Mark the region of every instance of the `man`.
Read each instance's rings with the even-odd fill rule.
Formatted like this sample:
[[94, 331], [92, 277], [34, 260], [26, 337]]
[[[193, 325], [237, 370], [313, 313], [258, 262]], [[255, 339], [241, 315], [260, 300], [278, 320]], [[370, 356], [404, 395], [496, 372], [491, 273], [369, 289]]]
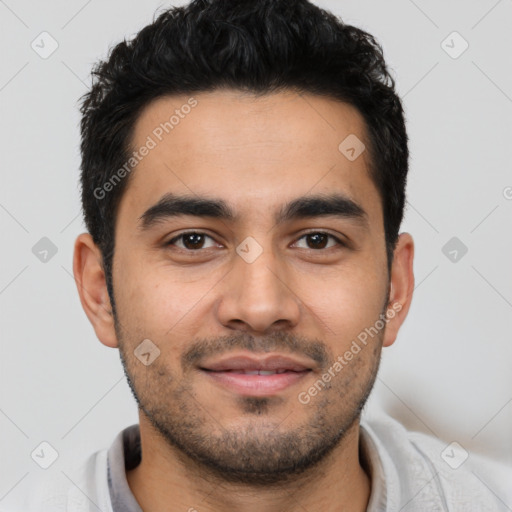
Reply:
[[[455, 471], [440, 458], [446, 442], [406, 431], [394, 421], [360, 422], [360, 415], [375, 381], [382, 349], [393, 343], [409, 309], [414, 285], [412, 236], [400, 232], [408, 166], [407, 138], [402, 108], [378, 44], [369, 34], [348, 25], [305, 0], [195, 0], [187, 6], [167, 10], [129, 42], [121, 42], [94, 71], [95, 81], [82, 106], [82, 200], [87, 230], [75, 243], [74, 271], [81, 303], [101, 343], [119, 350], [126, 376], [138, 405], [140, 423], [121, 431], [110, 448], [92, 455], [69, 479], [42, 486], [32, 504], [34, 510], [99, 511], [223, 511], [510, 511], [511, 474], [498, 465], [474, 456]], [[487, 487], [471, 469], [476, 467], [490, 479]]]

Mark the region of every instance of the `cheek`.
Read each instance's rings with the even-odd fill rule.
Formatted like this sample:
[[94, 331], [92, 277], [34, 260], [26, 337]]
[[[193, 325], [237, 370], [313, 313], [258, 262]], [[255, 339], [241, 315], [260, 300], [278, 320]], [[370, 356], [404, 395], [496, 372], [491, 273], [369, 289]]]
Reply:
[[123, 323], [130, 327], [130, 332], [136, 332], [141, 335], [168, 343], [169, 339], [177, 339], [184, 335], [189, 334], [194, 325], [198, 325], [197, 311], [204, 315], [204, 304], [208, 301], [205, 295], [215, 282], [214, 276], [210, 274], [193, 281], [186, 279], [186, 270], [180, 273], [173, 272], [170, 268], [161, 265], [137, 264], [132, 261], [123, 260], [119, 258], [118, 268], [123, 270], [118, 272], [115, 283], [116, 299], [120, 318]]
[[374, 325], [380, 314], [385, 300], [386, 279], [382, 272], [377, 270], [375, 262], [372, 264], [355, 266], [351, 269], [346, 268], [334, 274], [316, 285], [314, 291], [309, 291], [309, 304], [324, 324], [326, 336], [331, 337], [338, 343], [348, 343], [366, 328]]

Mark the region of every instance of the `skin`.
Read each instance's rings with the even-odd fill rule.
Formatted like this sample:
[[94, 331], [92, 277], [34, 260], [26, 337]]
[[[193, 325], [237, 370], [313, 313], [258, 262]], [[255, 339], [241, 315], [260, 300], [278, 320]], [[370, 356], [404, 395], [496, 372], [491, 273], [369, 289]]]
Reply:
[[[256, 97], [236, 91], [217, 91], [194, 95], [199, 104], [136, 166], [121, 200], [117, 216], [113, 278], [116, 312], [114, 317], [105, 282], [100, 251], [86, 232], [75, 243], [74, 272], [82, 305], [102, 344], [120, 349], [126, 373], [139, 406], [142, 458], [139, 467], [127, 472], [128, 484], [143, 510], [251, 511], [365, 511], [372, 483], [359, 452], [359, 412], [373, 384], [383, 346], [392, 345], [410, 307], [414, 285], [413, 268], [414, 243], [410, 234], [402, 233], [395, 251], [390, 281], [388, 277], [381, 198], [368, 174], [369, 152], [350, 162], [337, 148], [350, 133], [365, 141], [365, 123], [357, 110], [336, 100], [289, 91]], [[244, 396], [217, 385], [194, 365], [183, 364], [183, 356], [195, 347], [201, 359], [235, 353], [287, 353], [304, 359], [315, 346], [323, 356], [299, 383], [260, 399]], [[239, 215], [235, 221], [187, 215], [162, 220], [146, 231], [140, 230], [140, 216], [166, 193], [222, 199]], [[367, 228], [353, 219], [332, 216], [318, 216], [275, 224], [274, 215], [284, 204], [299, 197], [340, 192], [359, 204], [367, 213]], [[395, 315], [307, 405], [298, 400], [299, 392], [308, 390], [351, 345], [354, 339], [395, 304]], [[139, 148], [158, 125], [189, 100], [186, 95], [161, 98], [146, 108], [136, 122], [132, 147]], [[161, 353], [148, 367], [135, 358], [134, 351], [143, 339], [151, 339]], [[262, 254], [250, 264], [237, 254], [236, 247], [250, 235], [261, 246]], [[173, 245], [165, 244], [188, 229], [207, 234], [197, 249], [182, 238]], [[328, 233], [347, 243], [344, 247], [332, 239], [321, 249], [305, 233]], [[292, 464], [300, 462], [301, 470], [292, 471]]]

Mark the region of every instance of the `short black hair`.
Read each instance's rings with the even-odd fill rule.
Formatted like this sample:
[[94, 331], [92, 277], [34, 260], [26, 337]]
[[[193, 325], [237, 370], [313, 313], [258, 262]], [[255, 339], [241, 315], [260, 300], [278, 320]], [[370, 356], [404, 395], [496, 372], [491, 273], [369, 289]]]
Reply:
[[129, 160], [134, 126], [141, 111], [157, 98], [177, 94], [194, 94], [226, 88], [253, 93], [257, 95], [289, 90], [332, 98], [353, 105], [364, 118], [367, 135], [366, 145], [370, 156], [370, 176], [381, 195], [389, 274], [403, 216], [409, 152], [403, 109], [384, 59], [382, 48], [373, 36], [305, 0], [195, 0], [184, 6], [172, 7], [161, 13], [130, 40], [124, 40], [111, 49], [107, 60], [98, 62], [92, 69], [92, 87], [81, 99], [81, 170], [82, 202], [85, 224], [95, 243], [101, 250], [108, 291], [113, 306], [112, 264], [115, 244], [115, 222], [118, 204], [132, 173], [105, 191], [104, 186]]

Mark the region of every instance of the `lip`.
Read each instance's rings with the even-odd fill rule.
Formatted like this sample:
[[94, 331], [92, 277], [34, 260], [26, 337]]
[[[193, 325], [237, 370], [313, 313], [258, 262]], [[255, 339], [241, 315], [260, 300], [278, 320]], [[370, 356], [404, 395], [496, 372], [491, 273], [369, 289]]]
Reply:
[[[215, 383], [233, 392], [246, 396], [266, 396], [273, 395], [290, 387], [303, 380], [307, 375], [313, 371], [313, 363], [284, 355], [274, 354], [261, 357], [242, 355], [226, 357], [214, 362], [203, 364], [200, 368], [201, 372], [209, 379]], [[255, 372], [260, 370], [266, 372], [280, 372], [268, 375], [254, 374], [248, 374], [243, 372]]]
[[259, 370], [268, 371], [276, 371], [282, 369], [290, 371], [299, 372], [312, 369], [314, 365], [310, 362], [284, 355], [278, 354], [273, 354], [260, 357], [244, 355], [239, 355], [227, 357], [209, 363], [207, 362], [201, 365], [201, 369], [211, 371], [226, 371], [235, 370], [240, 371], [244, 370], [251, 371]]

